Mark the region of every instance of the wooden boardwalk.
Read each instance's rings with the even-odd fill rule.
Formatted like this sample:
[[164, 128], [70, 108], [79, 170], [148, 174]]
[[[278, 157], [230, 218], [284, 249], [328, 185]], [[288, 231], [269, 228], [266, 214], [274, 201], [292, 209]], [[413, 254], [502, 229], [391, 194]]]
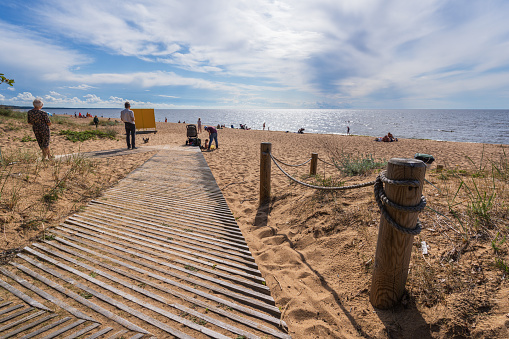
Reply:
[[280, 320], [281, 315], [250, 252], [243, 236], [202, 154], [196, 147], [155, 147], [159, 152], [96, 200], [92, 201], [83, 211], [70, 217], [58, 227], [46, 235], [46, 240], [27, 247], [8, 265], [0, 266], [0, 338], [189, 338], [289, 338], [285, 330], [287, 325]]

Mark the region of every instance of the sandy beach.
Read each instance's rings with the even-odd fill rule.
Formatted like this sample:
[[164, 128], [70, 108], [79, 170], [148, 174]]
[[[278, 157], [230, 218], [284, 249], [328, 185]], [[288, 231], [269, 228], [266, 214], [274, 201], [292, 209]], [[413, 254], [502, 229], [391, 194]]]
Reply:
[[[435, 211], [445, 214], [454, 193], [447, 180], [440, 180], [435, 165], [443, 165], [445, 171], [474, 171], [487, 164], [499, 161], [509, 152], [509, 145], [444, 142], [429, 140], [400, 139], [391, 143], [375, 142], [373, 137], [301, 134], [272, 131], [225, 129], [218, 130], [219, 149], [203, 153], [225, 198], [247, 241], [253, 255], [294, 338], [406, 338], [429, 337], [445, 338], [459, 333], [455, 326], [466, 326], [457, 319], [467, 317], [468, 334], [480, 337], [506, 337], [509, 332], [509, 287], [501, 271], [493, 268], [489, 237], [463, 250], [466, 254], [453, 265], [442, 259], [458, 246], [459, 225], [431, 210], [426, 210], [420, 215], [425, 229], [415, 239], [407, 287], [409, 293], [401, 306], [389, 311], [375, 310], [369, 302], [369, 291], [380, 215], [374, 199], [372, 186], [328, 195], [294, 184], [273, 165], [271, 203], [261, 206], [258, 201], [260, 145], [263, 141], [271, 143], [273, 155], [288, 164], [300, 164], [316, 152], [321, 160], [318, 165], [319, 178], [333, 177], [332, 184], [351, 184], [374, 180], [376, 174], [351, 177], [339, 176], [337, 170], [329, 165], [332, 155], [341, 153], [359, 156], [371, 156], [376, 159], [413, 158], [415, 153], [432, 154], [436, 160], [428, 169], [427, 178], [432, 185], [425, 185], [424, 194]], [[154, 153], [146, 152], [97, 160], [93, 168], [94, 176], [83, 174], [83, 185], [95, 183], [104, 190], [148, 159]], [[51, 150], [54, 155], [124, 148], [123, 125], [113, 127], [119, 132], [118, 140], [95, 140], [73, 143], [57, 133], [65, 127], [53, 124]], [[184, 146], [186, 139], [186, 125], [172, 123], [157, 123], [157, 134], [137, 135], [137, 147], [168, 144]], [[1, 245], [4, 249], [19, 247], [32, 239], [34, 233], [21, 232], [15, 226], [20, 216], [9, 220], [10, 212], [2, 209], [4, 236]], [[0, 140], [3, 154], [28, 149], [39, 152], [36, 143], [20, 142], [23, 136], [32, 132], [20, 123], [20, 129], [4, 130]], [[54, 214], [45, 227], [55, 226], [69, 214], [87, 203], [87, 198], [79, 202], [70, 197], [54, 208]], [[496, 226], [507, 233], [508, 192], [497, 194], [496, 213], [503, 221]], [[311, 183], [318, 179], [306, 178], [310, 168], [306, 166], [285, 168], [293, 177]], [[430, 246], [430, 255], [424, 258], [418, 247], [424, 239]], [[489, 299], [489, 311], [470, 317], [469, 310], [477, 311]], [[471, 271], [474, 267], [484, 267], [482, 279]], [[438, 286], [429, 282], [441, 280], [449, 289], [437, 290]], [[87, 125], [91, 119], [68, 118]], [[31, 202], [20, 202], [19, 210], [26, 209]], [[495, 234], [497, 229], [488, 229], [488, 234]], [[203, 132], [200, 137], [204, 141], [208, 136]], [[502, 254], [508, 263], [507, 251]], [[433, 294], [441, 296], [436, 300], [432, 298]]]

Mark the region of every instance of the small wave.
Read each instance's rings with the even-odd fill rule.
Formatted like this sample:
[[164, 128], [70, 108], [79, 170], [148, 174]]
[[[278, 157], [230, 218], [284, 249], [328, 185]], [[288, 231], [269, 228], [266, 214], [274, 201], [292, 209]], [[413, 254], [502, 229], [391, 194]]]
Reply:
[[441, 132], [445, 132], [450, 133], [454, 132], [454, 130], [444, 130], [438, 129], [437, 131]]

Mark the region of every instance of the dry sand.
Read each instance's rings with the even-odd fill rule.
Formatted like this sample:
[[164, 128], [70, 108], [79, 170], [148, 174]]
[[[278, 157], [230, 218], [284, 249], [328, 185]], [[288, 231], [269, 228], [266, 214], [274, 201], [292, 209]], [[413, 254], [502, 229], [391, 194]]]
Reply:
[[[413, 255], [408, 286], [411, 300], [403, 306], [390, 311], [374, 310], [368, 299], [377, 231], [380, 216], [373, 198], [372, 186], [328, 196], [293, 184], [274, 165], [272, 169], [272, 200], [269, 205], [260, 207], [258, 203], [260, 143], [272, 142], [272, 152], [278, 158], [290, 164], [301, 163], [317, 152], [320, 158], [328, 162], [332, 150], [341, 150], [349, 155], [370, 154], [376, 158], [411, 157], [416, 153], [431, 153], [437, 161], [428, 169], [430, 174], [438, 163], [449, 169], [474, 169], [484, 159], [498, 159], [508, 151], [509, 146], [402, 139], [392, 143], [375, 142], [373, 137], [301, 134], [267, 131], [219, 129], [219, 149], [203, 153], [239, 225], [283, 315], [293, 338], [355, 338], [362, 337], [391, 338], [448, 337], [464, 330], [454, 330], [459, 304], [470, 296], [460, 293], [452, 294], [427, 307], [416, 293], [425, 293], [419, 274], [428, 261], [434, 266], [453, 243], [446, 238], [455, 236], [451, 230], [437, 232], [437, 216], [429, 211], [421, 215], [426, 230], [414, 240], [417, 245], [424, 238], [431, 246], [429, 258], [420, 258], [418, 248]], [[469, 322], [469, 335], [503, 337], [508, 334], [509, 320], [509, 289], [506, 282], [500, 282], [500, 275], [497, 271], [488, 277], [498, 281], [489, 297], [492, 302], [490, 312]], [[151, 153], [141, 153], [101, 160], [94, 168], [95, 177], [106, 178], [101, 187], [106, 188], [148, 158]], [[51, 146], [52, 154], [58, 154], [124, 148], [126, 143], [121, 134], [119, 140], [94, 140], [81, 143], [71, 143], [55, 133], [64, 127], [53, 124]], [[158, 134], [137, 135], [137, 146], [170, 144], [183, 145], [186, 139], [185, 124], [157, 123]], [[10, 152], [29, 147], [38, 151], [35, 143], [28, 145], [18, 140], [31, 130], [25, 129], [6, 131], [0, 138], [2, 152]], [[445, 205], [434, 187], [427, 185], [424, 191], [429, 203], [437, 208]], [[296, 178], [304, 178], [309, 170], [308, 165], [296, 168], [286, 168]], [[3, 248], [10, 248], [31, 238], [12, 230], [20, 239], [2, 244]], [[337, 173], [329, 166], [319, 161], [318, 173], [329, 176]], [[376, 174], [365, 177], [341, 178], [348, 184], [373, 180]], [[67, 205], [49, 224], [56, 224], [74, 209]], [[467, 269], [458, 271], [458, 275], [468, 280], [469, 263]], [[71, 119], [87, 124], [91, 119]], [[489, 251], [489, 245], [479, 249], [483, 253]], [[116, 129], [122, 134], [123, 126], [117, 125]], [[77, 203], [69, 198], [68, 205]], [[202, 141], [208, 137], [201, 133]], [[145, 144], [142, 137], [150, 140]]]

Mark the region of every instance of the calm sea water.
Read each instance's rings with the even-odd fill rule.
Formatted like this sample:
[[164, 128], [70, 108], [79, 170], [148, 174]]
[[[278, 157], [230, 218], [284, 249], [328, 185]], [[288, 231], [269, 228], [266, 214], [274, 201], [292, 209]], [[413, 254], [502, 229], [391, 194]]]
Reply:
[[[222, 124], [238, 128], [240, 124], [244, 124], [253, 129], [262, 129], [263, 122], [271, 130], [296, 132], [300, 128], [305, 128], [305, 133], [345, 134], [349, 125], [351, 134], [366, 135], [375, 137], [382, 136], [390, 132], [396, 137], [466, 142], [501, 144], [509, 144], [509, 110], [467, 110], [463, 109], [453, 110], [361, 110], [339, 109], [155, 109], [155, 115], [156, 121], [164, 121], [166, 117], [169, 122], [183, 122], [195, 124], [200, 116], [204, 125], [209, 124], [215, 125]], [[120, 118], [120, 109], [98, 109], [94, 108], [86, 109], [60, 109], [45, 108], [49, 112], [59, 114], [88, 113], [102, 117]]]

